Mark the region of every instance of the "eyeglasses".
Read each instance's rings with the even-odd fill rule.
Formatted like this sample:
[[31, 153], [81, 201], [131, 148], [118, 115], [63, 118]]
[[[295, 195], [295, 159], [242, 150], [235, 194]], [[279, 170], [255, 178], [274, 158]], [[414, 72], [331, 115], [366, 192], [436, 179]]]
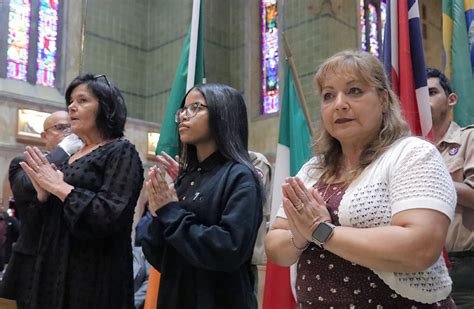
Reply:
[[58, 132], [68, 133], [70, 130], [70, 124], [65, 124], [59, 123], [61, 124], [56, 124], [45, 129], [44, 128], [44, 132], [46, 132], [51, 129], [53, 129]]
[[101, 75], [96, 75], [92, 77], [97, 80], [97, 79], [102, 78], [103, 78], [109, 87], [111, 87], [111, 86], [105, 74], [99, 74]]
[[175, 121], [178, 125], [181, 122], [180, 117], [181, 113], [185, 112], [186, 117], [191, 118], [195, 117], [199, 111], [203, 108], [207, 108], [207, 105], [203, 104], [199, 102], [195, 102], [185, 107], [179, 108], [175, 113]]

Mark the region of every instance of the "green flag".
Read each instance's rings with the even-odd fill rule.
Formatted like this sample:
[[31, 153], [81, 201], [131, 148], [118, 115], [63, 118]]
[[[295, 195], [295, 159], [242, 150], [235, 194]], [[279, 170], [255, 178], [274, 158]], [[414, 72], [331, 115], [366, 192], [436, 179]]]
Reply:
[[272, 218], [274, 218], [282, 200], [281, 185], [286, 177], [295, 176], [305, 162], [311, 158], [311, 134], [298, 98], [292, 74], [288, 62], [286, 62], [286, 77], [283, 91], [282, 104], [280, 115], [280, 119], [279, 136], [277, 148], [272, 201]]
[[[273, 185], [271, 222], [273, 222], [282, 201], [282, 191], [281, 186], [285, 178], [296, 175], [299, 170], [305, 162], [311, 158], [311, 134], [298, 98], [294, 82], [288, 62], [286, 62], [286, 77], [283, 91], [282, 104], [280, 115], [279, 137], [276, 155], [275, 172], [273, 180]], [[290, 274], [289, 267], [280, 267], [267, 260], [266, 270], [263, 308], [295, 308], [295, 301], [291, 290], [290, 281]]]
[[[185, 94], [192, 86], [203, 82], [204, 78], [204, 53], [202, 41], [202, 8], [201, 1], [193, 0], [193, 15], [191, 23], [183, 48], [176, 74], [174, 79], [160, 131], [160, 136], [155, 153], [159, 154], [164, 151], [173, 157], [178, 154], [178, 144], [179, 140], [177, 126], [174, 120], [174, 114], [179, 107]], [[191, 75], [194, 70], [194, 76], [188, 76], [188, 69]], [[194, 67], [192, 64], [195, 62]]]
[[473, 101], [474, 95], [474, 83], [471, 59], [471, 54], [468, 29], [471, 25], [473, 18], [474, 1], [465, 0], [443, 0], [443, 42], [446, 61], [445, 66], [445, 73], [451, 80], [454, 91], [457, 93], [458, 97], [457, 103], [454, 108], [454, 119], [459, 125], [464, 126], [474, 123], [474, 105]]

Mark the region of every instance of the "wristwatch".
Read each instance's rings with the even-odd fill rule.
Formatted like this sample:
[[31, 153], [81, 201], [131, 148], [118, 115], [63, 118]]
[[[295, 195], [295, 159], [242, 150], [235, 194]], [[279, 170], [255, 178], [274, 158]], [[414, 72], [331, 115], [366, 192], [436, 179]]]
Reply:
[[312, 233], [312, 241], [316, 244], [322, 248], [324, 248], [324, 244], [330, 239], [333, 234], [335, 226], [335, 225], [332, 224], [327, 222], [321, 222], [315, 229]]

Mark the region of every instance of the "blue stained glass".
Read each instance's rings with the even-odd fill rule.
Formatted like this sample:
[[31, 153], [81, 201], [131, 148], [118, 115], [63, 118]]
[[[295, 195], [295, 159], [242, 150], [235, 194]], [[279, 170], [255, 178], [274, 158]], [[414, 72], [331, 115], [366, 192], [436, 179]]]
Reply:
[[36, 83], [54, 88], [56, 73], [56, 59], [57, 49], [58, 27], [58, 10], [59, 0], [40, 0], [38, 31], [38, 39], [37, 50], [38, 54], [37, 59], [37, 66]]
[[366, 35], [365, 17], [364, 0], [360, 0], [360, 19], [361, 37], [361, 49], [364, 51], [366, 51]]

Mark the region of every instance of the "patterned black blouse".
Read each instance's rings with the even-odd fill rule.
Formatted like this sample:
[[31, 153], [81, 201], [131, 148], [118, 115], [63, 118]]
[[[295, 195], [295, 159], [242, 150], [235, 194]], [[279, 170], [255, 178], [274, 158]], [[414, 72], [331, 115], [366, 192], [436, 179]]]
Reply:
[[97, 308], [133, 308], [133, 285], [131, 236], [131, 229], [133, 213], [143, 181], [143, 170], [141, 161], [134, 145], [124, 139], [118, 139], [100, 147], [70, 164], [63, 165], [64, 181], [75, 187], [63, 203], [53, 195], [46, 203], [36, 205], [38, 219], [44, 223], [38, 227], [39, 241], [33, 255], [27, 255], [17, 252], [13, 256], [3, 283], [3, 292], [8, 292], [19, 301], [20, 308]]

